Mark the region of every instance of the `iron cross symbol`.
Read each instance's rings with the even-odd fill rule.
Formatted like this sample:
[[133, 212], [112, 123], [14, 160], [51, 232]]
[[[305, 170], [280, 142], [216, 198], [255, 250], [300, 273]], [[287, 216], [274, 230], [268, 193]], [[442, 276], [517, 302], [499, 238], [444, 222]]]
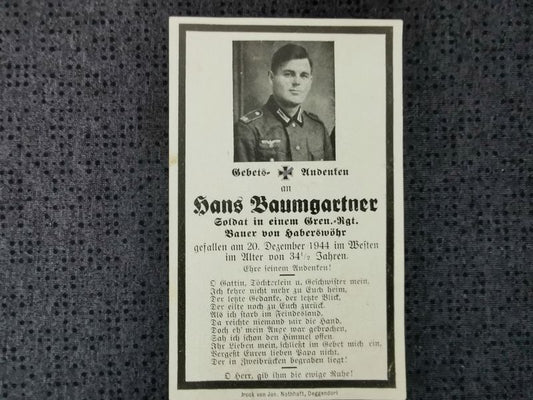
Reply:
[[284, 169], [280, 170], [279, 170], [278, 174], [280, 177], [281, 175], [283, 180], [288, 180], [290, 175], [292, 177], [293, 167], [283, 166], [282, 168]]

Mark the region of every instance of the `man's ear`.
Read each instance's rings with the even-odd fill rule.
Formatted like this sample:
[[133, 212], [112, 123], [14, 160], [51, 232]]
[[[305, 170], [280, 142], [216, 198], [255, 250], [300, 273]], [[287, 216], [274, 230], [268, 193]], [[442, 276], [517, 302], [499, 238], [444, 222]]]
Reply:
[[268, 72], [268, 77], [271, 84], [272, 84], [272, 83], [274, 76], [273, 72], [270, 69]]

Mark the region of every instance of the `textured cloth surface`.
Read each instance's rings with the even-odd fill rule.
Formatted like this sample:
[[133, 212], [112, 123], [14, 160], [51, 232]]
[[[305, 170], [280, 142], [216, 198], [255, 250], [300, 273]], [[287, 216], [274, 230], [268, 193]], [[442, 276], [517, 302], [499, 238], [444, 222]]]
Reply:
[[404, 20], [404, 120], [407, 382], [409, 399], [526, 400], [533, 399], [532, 310], [532, 187], [533, 149], [531, 49], [531, 1], [339, 1], [323, 3], [316, 1], [97, 1], [75, 2], [3, 0], [0, 9], [0, 399], [129, 400], [167, 398], [168, 178], [168, 17], [174, 15], [304, 17], [398, 18]]

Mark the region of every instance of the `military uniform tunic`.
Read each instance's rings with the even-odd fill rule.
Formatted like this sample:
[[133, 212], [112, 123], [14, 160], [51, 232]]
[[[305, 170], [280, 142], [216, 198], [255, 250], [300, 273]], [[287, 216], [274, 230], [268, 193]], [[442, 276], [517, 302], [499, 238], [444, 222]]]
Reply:
[[234, 157], [235, 162], [260, 161], [308, 161], [333, 160], [333, 152], [329, 136], [323, 122], [314, 114], [304, 111], [300, 107], [293, 117], [288, 116], [277, 104], [272, 95], [264, 106], [245, 115], [235, 124]]

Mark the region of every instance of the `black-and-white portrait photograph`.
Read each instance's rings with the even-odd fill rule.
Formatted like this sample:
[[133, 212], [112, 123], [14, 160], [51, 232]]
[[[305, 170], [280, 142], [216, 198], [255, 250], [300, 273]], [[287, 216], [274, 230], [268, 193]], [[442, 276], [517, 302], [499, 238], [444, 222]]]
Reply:
[[233, 63], [234, 161], [239, 162], [314, 161], [335, 161], [335, 88], [334, 65], [334, 43], [329, 41], [233, 41]]

